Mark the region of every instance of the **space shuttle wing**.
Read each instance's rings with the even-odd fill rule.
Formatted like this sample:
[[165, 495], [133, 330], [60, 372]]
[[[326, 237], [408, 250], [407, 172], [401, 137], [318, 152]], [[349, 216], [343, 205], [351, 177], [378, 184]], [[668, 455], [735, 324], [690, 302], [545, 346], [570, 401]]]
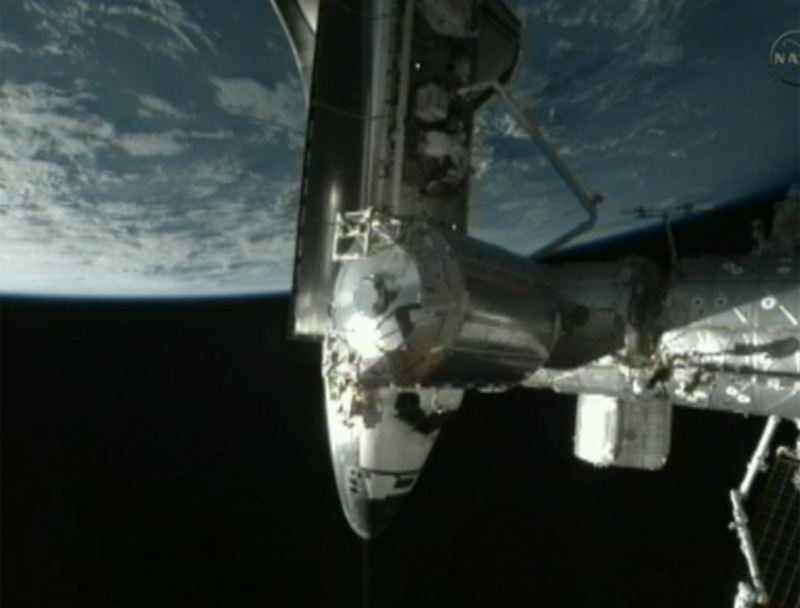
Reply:
[[319, 7], [319, 0], [270, 0], [273, 7], [289, 40], [292, 51], [300, 73], [306, 95], [308, 96], [311, 82]]

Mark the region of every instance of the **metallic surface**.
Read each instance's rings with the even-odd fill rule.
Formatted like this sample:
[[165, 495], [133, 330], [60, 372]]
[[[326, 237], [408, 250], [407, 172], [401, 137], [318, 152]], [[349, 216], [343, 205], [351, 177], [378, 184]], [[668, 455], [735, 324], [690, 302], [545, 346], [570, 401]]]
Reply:
[[400, 212], [405, 202], [401, 197], [402, 176], [406, 146], [406, 128], [409, 99], [409, 85], [410, 73], [412, 68], [410, 63], [412, 40], [414, 29], [414, 2], [406, 0], [401, 19], [400, 47], [398, 51], [397, 72], [398, 72], [397, 99], [394, 105], [394, 126], [393, 141], [396, 151], [393, 155], [391, 167], [390, 198], [391, 209], [396, 213]]
[[[371, 46], [363, 42], [364, 26], [368, 21], [364, 2], [322, 2], [319, 11], [314, 66], [311, 89], [298, 225], [293, 288], [293, 314], [291, 331], [298, 336], [320, 338], [328, 325], [327, 312], [336, 266], [331, 257], [334, 221], [339, 212], [359, 209], [362, 204], [363, 172], [362, 160], [367, 152], [364, 147], [365, 125], [364, 118], [370, 83], [369, 78], [365, 78], [371, 55]], [[346, 141], [348, 154], [338, 153]], [[345, 64], [349, 69], [340, 69]]]
[[[500, 390], [519, 385], [579, 394], [575, 454], [595, 464], [656, 470], [669, 454], [672, 404], [800, 419], [800, 263], [795, 240], [764, 241], [755, 255], [742, 258], [705, 258], [680, 261], [668, 274], [644, 259], [629, 258], [612, 262], [548, 265], [537, 262], [551, 249], [593, 223], [598, 197], [587, 194], [541, 133], [537, 123], [510, 100], [504, 88], [518, 59], [520, 21], [498, 0], [459, 0], [443, 3], [426, 0], [273, 0], [307, 82], [310, 68], [309, 111], [295, 259], [291, 331], [296, 336], [321, 340], [328, 429], [337, 487], [347, 521], [363, 539], [380, 533], [417, 479], [442, 425], [459, 406], [465, 389]], [[532, 258], [524, 258], [465, 235], [471, 174], [470, 155], [475, 111], [496, 92], [507, 99], [512, 112], [586, 210], [587, 220], [568, 233], [557, 235]]]
[[384, 0], [369, 0], [370, 17], [369, 30], [372, 43], [372, 51], [370, 67], [370, 89], [368, 97], [368, 121], [366, 125], [366, 149], [368, 153], [363, 157], [364, 169], [364, 204], [370, 207], [383, 208], [387, 206], [388, 202], [395, 133], [393, 128], [396, 123], [395, 115], [398, 98], [398, 80], [396, 67], [398, 47], [402, 42], [401, 36], [402, 32], [401, 23], [403, 6], [402, 2], [388, 2]]
[[670, 285], [663, 278], [665, 299], [662, 309], [656, 300], [650, 305], [652, 314], [646, 314], [645, 334], [655, 341], [652, 354], [635, 360], [619, 349], [604, 354], [589, 363], [568, 369], [554, 369], [548, 364], [526, 379], [524, 385], [572, 393], [597, 393], [624, 399], [665, 398], [675, 404], [734, 412], [800, 418], [800, 282], [797, 277], [800, 260], [796, 257], [746, 257], [741, 258], [705, 258], [683, 261], [676, 269]]
[[670, 377], [662, 384], [674, 402], [697, 407], [800, 418], [800, 282], [798, 276], [800, 261], [797, 257], [762, 257], [748, 256], [741, 258], [704, 258], [684, 261], [677, 267], [674, 281], [668, 291], [662, 323], [665, 328], [658, 345], [658, 364], [671, 370]]
[[558, 296], [562, 322], [558, 339], [545, 365], [549, 369], [571, 369], [594, 362], [605, 355], [612, 353], [625, 360], [640, 360], [652, 354], [657, 327], [655, 321], [664, 291], [663, 278], [653, 263], [641, 258], [632, 257], [612, 262], [594, 262], [544, 266], [548, 271], [547, 284]]
[[752, 586], [739, 583], [739, 596], [745, 595], [749, 591], [754, 604], [759, 603], [766, 606], [768, 599], [749, 526], [749, 518], [745, 509], [744, 502], [748, 496], [754, 479], [757, 473], [766, 469], [767, 452], [780, 420], [777, 416], [769, 416], [756, 448], [748, 464], [744, 478], [739, 487], [730, 491], [733, 515], [733, 528], [736, 532], [740, 543], [740, 550], [746, 561]]
[[382, 532], [396, 512], [403, 497], [411, 491], [445, 421], [460, 405], [464, 391], [449, 389], [432, 389], [401, 390], [391, 387], [368, 389], [355, 382], [346, 352], [334, 338], [327, 338], [323, 347], [323, 374], [326, 392], [326, 415], [336, 484], [345, 516], [352, 528], [363, 538], [368, 539]]
[[436, 385], [461, 387], [486, 384], [514, 384], [544, 362], [555, 339], [557, 323], [555, 297], [542, 285], [538, 269], [503, 250], [470, 238], [437, 229], [428, 222], [372, 219], [367, 229], [371, 230], [370, 244], [365, 256], [344, 261], [335, 288], [333, 302], [334, 333], [346, 343], [356, 358], [359, 382], [367, 386], [395, 385], [399, 386]]
[[[507, 79], [516, 60], [518, 44], [512, 35], [519, 27], [507, 9], [501, 12], [496, 1], [482, 9], [481, 15], [504, 14], [504, 18], [488, 19], [483, 39], [468, 31], [459, 39], [448, 38], [430, 27], [412, 1], [345, 0], [320, 4], [316, 21], [316, 35], [294, 272], [291, 334], [320, 340], [328, 327], [327, 309], [338, 264], [331, 257], [337, 215], [370, 207], [400, 217], [424, 217], [449, 230], [466, 230], [470, 169], [469, 161], [474, 112], [490, 95], [473, 95], [479, 53], [497, 53], [495, 60], [482, 58], [484, 75]], [[275, 5], [299, 58], [301, 69], [308, 69], [310, 21], [314, 14], [311, 4], [277, 0]], [[415, 112], [419, 91], [435, 82], [449, 98], [444, 117], [430, 123]], [[435, 153], [429, 142], [435, 140], [441, 143]]]
[[520, 21], [501, 0], [488, 0], [482, 4], [481, 26], [478, 36], [478, 46], [475, 81], [480, 82], [494, 81], [504, 84], [509, 81], [519, 57], [520, 47], [519, 43], [521, 26]]
[[[399, 81], [393, 140], [396, 146], [392, 164], [391, 193], [385, 202], [375, 201], [375, 208], [399, 217], [424, 217], [451, 230], [465, 231], [467, 218], [469, 161], [473, 114], [477, 107], [468, 99], [457, 96], [458, 89], [473, 82], [476, 47], [474, 38], [460, 34], [451, 39], [430, 27], [429, 10], [436, 10], [436, 5], [417, 2], [410, 24], [403, 28], [403, 38], [399, 53]], [[447, 99], [441, 116], [432, 117], [418, 111], [425, 92], [434, 83]], [[432, 136], [444, 145], [434, 154], [426, 143]], [[466, 0], [463, 7], [470, 11], [472, 2]]]
[[507, 386], [518, 383], [529, 371], [542, 365], [547, 358], [558, 335], [560, 322], [557, 299], [546, 283], [539, 268], [501, 248], [452, 233], [442, 233], [459, 265], [466, 291], [466, 304], [462, 324], [450, 348], [451, 355], [432, 380], [439, 382], [451, 378], [461, 386]]
[[279, 19], [289, 41], [302, 80], [307, 98], [310, 92], [313, 64], [315, 43], [319, 6], [319, 0], [270, 0], [271, 4]]
[[[403, 495], [411, 489], [447, 415], [458, 407], [463, 391], [446, 385], [469, 385], [479, 369], [494, 381], [516, 381], [544, 360], [555, 329], [553, 300], [530, 280], [531, 268], [522, 268], [515, 256], [476, 242], [448, 241], [439, 230], [462, 232], [466, 229], [473, 113], [493, 92], [471, 90], [477, 77], [507, 82], [518, 56], [519, 22], [502, 3], [464, 0], [452, 15], [438, 2], [355, 0], [320, 3], [309, 0], [272, 0], [294, 51], [310, 99], [297, 238], [290, 331], [294, 336], [323, 340], [323, 363], [330, 442], [338, 491], [349, 524], [365, 539], [381, 531]], [[426, 91], [436, 91], [438, 107], [423, 107]], [[426, 218], [409, 228], [393, 218]], [[422, 388], [427, 383], [446, 383], [443, 388]], [[387, 221], [372, 223], [375, 211]], [[521, 304], [532, 296], [535, 306]], [[496, 273], [517, 266], [517, 272]]]
[[597, 466], [612, 466], [651, 470], [663, 468], [669, 454], [671, 438], [672, 405], [665, 400], [620, 400], [602, 395], [580, 394], [578, 398], [576, 417], [575, 456]]
[[[747, 469], [756, 459], [758, 470], [766, 474], [760, 491], [742, 504], [746, 497], [741, 497], [741, 489], [731, 491], [731, 501], [734, 506], [734, 527], [739, 537], [741, 551], [747, 563], [749, 572], [749, 582], [740, 582], [737, 600], [744, 600], [742, 591], [749, 588], [752, 596], [762, 596], [760, 605], [753, 602], [748, 606], [791, 607], [796, 608], [800, 603], [800, 460], [796, 452], [783, 444], [770, 454], [757, 455], [760, 444]], [[772, 430], [769, 422], [764, 432], [765, 436]], [[742, 512], [737, 513], [737, 501]], [[735, 604], [745, 606], [749, 604]]]

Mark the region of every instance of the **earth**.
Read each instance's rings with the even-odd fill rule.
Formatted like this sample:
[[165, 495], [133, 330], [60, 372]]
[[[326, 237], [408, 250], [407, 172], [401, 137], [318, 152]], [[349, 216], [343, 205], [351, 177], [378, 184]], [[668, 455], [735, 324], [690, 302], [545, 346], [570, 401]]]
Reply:
[[[301, 82], [284, 34], [268, 1], [156, 0], [3, 0], [0, 10], [0, 293], [60, 296], [158, 297], [280, 293], [290, 286], [306, 110]], [[772, 66], [775, 41], [798, 39], [797, 0], [748, 3], [641, 0], [517, 0], [511, 4], [524, 23], [521, 63], [509, 89], [522, 106], [536, 111], [544, 131], [589, 190], [604, 195], [596, 228], [572, 245], [617, 237], [648, 226], [633, 212], [639, 207], [655, 212], [689, 203], [697, 209], [732, 204], [786, 189], [800, 180], [800, 98], [792, 65]], [[581, 209], [497, 99], [478, 115], [470, 225], [471, 234], [526, 255], [536, 250], [540, 237], [579, 221]]]

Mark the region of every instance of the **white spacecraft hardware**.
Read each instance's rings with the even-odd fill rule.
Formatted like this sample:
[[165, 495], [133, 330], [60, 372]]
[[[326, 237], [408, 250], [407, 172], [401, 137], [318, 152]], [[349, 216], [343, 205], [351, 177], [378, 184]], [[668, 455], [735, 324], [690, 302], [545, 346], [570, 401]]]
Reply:
[[[595, 196], [588, 195], [539, 132], [532, 116], [521, 112], [504, 90], [518, 59], [520, 22], [501, 0], [272, 0], [291, 42], [306, 87], [309, 109], [294, 273], [291, 334], [321, 342], [328, 429], [336, 482], [346, 519], [359, 536], [367, 539], [383, 531], [403, 497], [413, 489], [441, 427], [458, 408], [465, 390], [497, 391], [520, 385], [578, 394], [575, 455], [595, 465], [659, 469], [669, 456], [672, 405], [800, 419], [800, 261], [796, 250], [739, 258], [709, 257], [679, 260], [668, 275], [647, 259], [627, 258], [612, 262], [548, 264], [541, 261], [543, 254], [593, 225]], [[466, 235], [471, 168], [470, 157], [474, 113], [498, 93], [586, 210], [585, 221], [525, 258]]]

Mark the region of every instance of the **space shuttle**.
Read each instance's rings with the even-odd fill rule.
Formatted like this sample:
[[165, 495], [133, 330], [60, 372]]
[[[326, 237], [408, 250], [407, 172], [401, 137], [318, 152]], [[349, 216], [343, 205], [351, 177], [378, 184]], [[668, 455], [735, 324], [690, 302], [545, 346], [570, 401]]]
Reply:
[[[292, 293], [290, 335], [320, 342], [327, 425], [336, 484], [346, 520], [357, 534], [366, 540], [382, 533], [419, 478], [442, 426], [457, 412], [466, 390], [501, 391], [520, 386], [577, 394], [574, 455], [594, 465], [658, 470], [669, 455], [673, 405], [791, 419], [800, 419], [800, 261], [796, 242], [772, 244], [757, 255], [676, 260], [667, 272], [648, 259], [632, 257], [609, 262], [546, 263], [546, 254], [592, 226], [599, 197], [588, 194], [542, 135], [532, 114], [518, 107], [505, 90], [519, 57], [521, 22], [502, 0], [271, 0], [292, 47], [305, 86], [308, 114]], [[527, 258], [467, 235], [472, 168], [470, 160], [475, 114], [491, 98], [500, 98], [585, 209], [585, 219], [566, 233], [553, 235]]]

